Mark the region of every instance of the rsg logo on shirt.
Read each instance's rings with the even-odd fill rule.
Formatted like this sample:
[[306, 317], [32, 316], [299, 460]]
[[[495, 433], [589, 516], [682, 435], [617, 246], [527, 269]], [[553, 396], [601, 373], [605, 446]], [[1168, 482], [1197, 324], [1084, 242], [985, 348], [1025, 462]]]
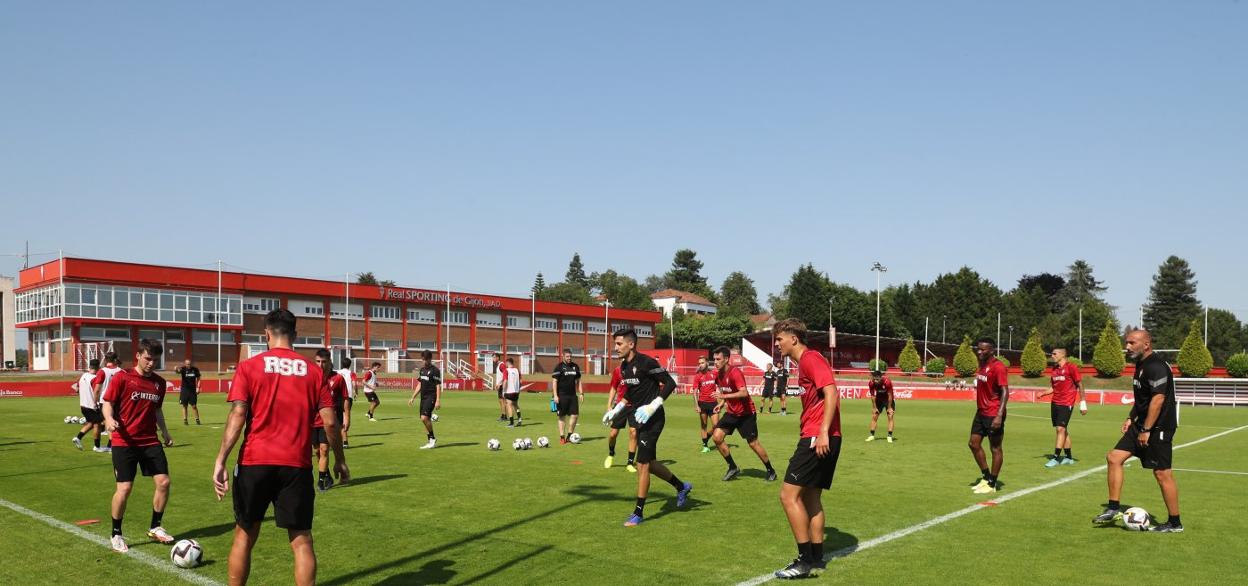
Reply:
[[306, 361], [299, 359], [281, 358], [273, 356], [264, 356], [265, 373], [274, 373], [285, 376], [307, 376], [307, 365]]

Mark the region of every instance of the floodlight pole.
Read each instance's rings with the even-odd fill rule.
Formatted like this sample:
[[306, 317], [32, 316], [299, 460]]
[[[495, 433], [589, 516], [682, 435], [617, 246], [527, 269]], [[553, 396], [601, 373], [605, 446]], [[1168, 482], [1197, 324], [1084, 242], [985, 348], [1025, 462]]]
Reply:
[[880, 281], [881, 273], [887, 271], [887, 268], [877, 261], [875, 261], [871, 269], [872, 271], [876, 272], [877, 280], [876, 334], [875, 353], [875, 361], [878, 363], [880, 355], [879, 351], [880, 343], [880, 314], [881, 306]]

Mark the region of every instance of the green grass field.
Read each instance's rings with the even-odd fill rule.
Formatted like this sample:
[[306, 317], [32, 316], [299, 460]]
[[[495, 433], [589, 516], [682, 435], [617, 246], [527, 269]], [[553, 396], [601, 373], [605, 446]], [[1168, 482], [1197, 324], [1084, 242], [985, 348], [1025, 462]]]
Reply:
[[[736, 481], [721, 483], [724, 461], [715, 453], [702, 454], [690, 397], [672, 398], [659, 453], [679, 476], [695, 484], [690, 507], [677, 511], [671, 487], [655, 482], [642, 527], [621, 527], [632, 507], [636, 478], [622, 467], [626, 445], [621, 442], [618, 467], [603, 469], [606, 429], [597, 423], [604, 397], [589, 396], [583, 444], [522, 452], [507, 449], [514, 437], [558, 436], [543, 396], [525, 395], [526, 426], [517, 431], [499, 427], [494, 397], [470, 392], [445, 395], [437, 450], [416, 450], [425, 439], [413, 409], [396, 393], [385, 393], [377, 423], [365, 422], [358, 406], [348, 458], [355, 480], [317, 497], [316, 540], [322, 584], [648, 584], [659, 583], [732, 584], [768, 574], [794, 557], [792, 539], [777, 499], [779, 485], [763, 481], [761, 464], [742, 442], [734, 441], [734, 456], [747, 471]], [[1225, 583], [1233, 560], [1242, 559], [1242, 496], [1248, 488], [1248, 475], [1177, 471], [1186, 534], [1142, 534], [1090, 526], [1106, 497], [1102, 471], [980, 510], [830, 562], [822, 582], [923, 584], [948, 582], [1121, 584], [1142, 559], [1154, 572], [1152, 582]], [[871, 410], [867, 400], [843, 404], [845, 442], [833, 488], [826, 495], [829, 552], [907, 528], [984, 500], [966, 487], [978, 472], [965, 445], [974, 406], [968, 402], [902, 402], [898, 413], [897, 443], [863, 442]], [[85, 530], [106, 538], [112, 481], [109, 455], [75, 450], [69, 440], [77, 429], [61, 419], [78, 411], [74, 398], [0, 400], [0, 498], [68, 523], [99, 518]], [[84, 582], [172, 583], [179, 578], [5, 507], [0, 507], [0, 584]], [[218, 396], [203, 396], [204, 426], [182, 426], [176, 404], [165, 406], [177, 446], [168, 451], [174, 487], [163, 524], [178, 538], [196, 538], [204, 545], [207, 563], [194, 572], [224, 583], [233, 509], [213, 496], [210, 475], [226, 409]], [[1115, 441], [1126, 407], [1102, 407], [1071, 423], [1078, 466], [1042, 467], [1053, 440], [1046, 404], [1012, 405], [1007, 430], [1003, 496], [1096, 468]], [[1175, 451], [1175, 468], [1248, 473], [1247, 428]], [[1176, 446], [1248, 424], [1248, 409], [1184, 407]], [[290, 583], [291, 558], [284, 534], [268, 521], [256, 551], [252, 577], [254, 584]], [[168, 547], [146, 541], [151, 483], [138, 480], [125, 525], [132, 549], [150, 553], [168, 566]], [[782, 472], [795, 442], [797, 416], [762, 415], [762, 442]], [[1165, 519], [1160, 494], [1149, 472], [1132, 465], [1127, 471], [1123, 504], [1142, 506]], [[483, 446], [490, 437], [502, 439], [505, 450], [491, 453]]]

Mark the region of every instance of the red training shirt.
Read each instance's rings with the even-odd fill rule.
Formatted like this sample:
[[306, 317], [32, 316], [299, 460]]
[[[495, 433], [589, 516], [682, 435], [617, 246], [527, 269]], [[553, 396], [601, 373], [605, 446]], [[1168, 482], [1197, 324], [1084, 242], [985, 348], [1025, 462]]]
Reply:
[[882, 376], [878, 384], [873, 378], [869, 384], [869, 389], [878, 397], [886, 397], [893, 389], [893, 385], [890, 379], [886, 376]]
[[610, 384], [610, 391], [613, 395], [612, 401], [613, 405], [623, 400], [626, 401], [624, 397], [625, 393], [627, 390], [627, 385], [623, 384], [620, 367], [617, 366], [612, 372]]
[[[740, 368], [730, 365], [724, 372], [717, 371], [714, 381], [721, 394], [739, 391], [745, 389], [746, 385], [744, 376]], [[724, 403], [727, 413], [739, 417], [755, 413], [755, 406], [749, 396], [742, 398], [733, 398], [725, 399]]]
[[[801, 438], [817, 437], [821, 431], [824, 407], [824, 398], [821, 389], [829, 385], [835, 385], [833, 374], [827, 360], [818, 352], [807, 350], [802, 355], [798, 363], [799, 376], [798, 382], [803, 391], [801, 398], [803, 409], [800, 420], [800, 432]], [[839, 437], [841, 433], [839, 404], [834, 411], [828, 435]]]
[[1051, 385], [1053, 390], [1052, 403], [1064, 406], [1073, 406], [1078, 396], [1076, 385], [1081, 381], [1081, 375], [1078, 368], [1068, 361], [1067, 363], [1054, 368], [1051, 377]]
[[[329, 391], [335, 410], [341, 414], [346, 393], [346, 385], [345, 380], [340, 373], [335, 372], [328, 379], [326, 385]], [[315, 413], [313, 428], [324, 428], [324, 423], [318, 408]]]
[[316, 412], [323, 408], [333, 408], [333, 401], [321, 369], [291, 349], [275, 348], [248, 359], [239, 364], [228, 394], [228, 401], [248, 401], [250, 413], [239, 458], [240, 465], [269, 465], [310, 468], [311, 431]]
[[979, 368], [976, 378], [976, 395], [978, 414], [984, 416], [994, 417], [998, 415], [1000, 409], [1002, 388], [1008, 386], [1008, 373], [1005, 365], [993, 356], [986, 364]]
[[144, 447], [161, 445], [157, 435], [157, 412], [161, 410], [166, 390], [166, 381], [154, 373], [144, 377], [135, 370], [122, 370], [111, 376], [108, 387], [103, 396], [103, 401], [112, 403], [114, 407], [114, 417], [120, 426], [110, 438], [114, 447]]
[[712, 395], [716, 390], [716, 377], [712, 371], [708, 370], [703, 372], [697, 372], [694, 377], [693, 382], [694, 390], [696, 394], [698, 402], [716, 402]]

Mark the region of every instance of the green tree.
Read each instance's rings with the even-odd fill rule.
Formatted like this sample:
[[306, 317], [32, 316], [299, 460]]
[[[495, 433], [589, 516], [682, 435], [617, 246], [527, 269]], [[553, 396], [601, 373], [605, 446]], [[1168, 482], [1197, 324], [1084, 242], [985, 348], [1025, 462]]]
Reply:
[[642, 283], [645, 288], [651, 293], [656, 292], [665, 288], [664, 281], [661, 276], [651, 274], [644, 279]]
[[1248, 378], [1248, 353], [1244, 352], [1240, 352], [1233, 355], [1226, 360], [1226, 365], [1228, 376], [1236, 378]]
[[870, 371], [877, 372], [885, 372], [889, 367], [886, 361], [879, 359], [874, 359], [874, 358], [868, 361], [868, 367]]
[[717, 301], [717, 296], [708, 285], [707, 280], [701, 273], [704, 264], [696, 258], [697, 253], [689, 249], [681, 249], [675, 252], [671, 268], [663, 277], [665, 287], [697, 294], [703, 296], [712, 301]]
[[1243, 338], [1243, 325], [1232, 312], [1220, 309], [1210, 309], [1208, 317], [1208, 347], [1213, 357], [1214, 364], [1225, 364], [1230, 356], [1245, 349], [1248, 345], [1248, 341]]
[[565, 282], [577, 285], [587, 290], [591, 287], [591, 283], [584, 269], [584, 265], [578, 252], [576, 252], [570, 261], [565, 277]]
[[575, 283], [567, 282], [562, 282], [554, 285], [547, 286], [539, 295], [537, 299], [543, 301], [552, 301], [592, 305], [596, 304], [589, 290]]
[[546, 289], [546, 284], [542, 273], [539, 271], [536, 276], [534, 283], [531, 289], [531, 293], [537, 298], [541, 298], [541, 293]]
[[810, 331], [828, 330], [828, 302], [831, 285], [826, 276], [815, 269], [811, 263], [799, 267], [791, 277], [783, 292], [783, 302], [779, 304], [773, 302], [773, 307], [778, 319], [795, 318], [802, 320]]
[[913, 338], [909, 338], [899, 357], [897, 365], [902, 372], [909, 373], [917, 372], [923, 365], [920, 357], [915, 347]]
[[655, 306], [651, 300], [650, 293], [646, 288], [630, 277], [619, 273], [613, 270], [608, 270], [602, 273], [595, 273], [589, 278], [596, 290], [607, 298], [611, 302], [613, 307], [628, 309], [655, 310]]
[[971, 341], [969, 335], [964, 335], [963, 339], [956, 352], [954, 359], [954, 367], [959, 376], [966, 377], [974, 375], [978, 369], [978, 360], [975, 354], [971, 349]]
[[1187, 261], [1176, 256], [1170, 256], [1159, 267], [1150, 290], [1148, 301], [1145, 305], [1143, 318], [1144, 326], [1152, 335], [1155, 348], [1174, 348], [1181, 344], [1189, 323], [1201, 314], [1201, 307], [1196, 295], [1196, 284], [1195, 275]]
[[1102, 281], [1096, 279], [1093, 275], [1093, 266], [1081, 259], [1077, 259], [1069, 266], [1064, 281], [1063, 289], [1056, 295], [1056, 300], [1060, 308], [1064, 308], [1091, 300], [1103, 301], [1103, 294], [1107, 290]]
[[1125, 365], [1125, 357], [1122, 342], [1115, 325], [1112, 321], [1107, 321], [1099, 337], [1093, 356], [1093, 365], [1100, 376], [1113, 378], [1120, 376]]
[[1202, 323], [1198, 320], [1192, 320], [1187, 336], [1182, 345], [1176, 360], [1176, 364], [1184, 377], [1205, 377], [1213, 366], [1213, 359], [1209, 350], [1205, 347], [1202, 337]]
[[740, 315], [753, 315], [761, 313], [754, 282], [745, 273], [738, 271], [731, 272], [721, 286], [719, 310], [720, 313], [734, 313]]
[[357, 284], [387, 287], [396, 287], [395, 281], [391, 280], [378, 280], [372, 271], [360, 273], [357, 274]]
[[1024, 376], [1029, 377], [1040, 377], [1044, 372], [1047, 362], [1044, 351], [1041, 344], [1039, 329], [1033, 328], [1030, 333], [1026, 344], [1022, 354], [1020, 365]]
[[[722, 345], [739, 348], [743, 337], [751, 331], [751, 326], [747, 317], [734, 315], [695, 315], [685, 316], [678, 311], [673, 317], [676, 332], [676, 346], [682, 348], [712, 348]], [[671, 347], [671, 325], [667, 322], [659, 322], [656, 329], [656, 346], [662, 348]]]
[[931, 284], [916, 283], [913, 289], [919, 315], [931, 316], [934, 321], [946, 315], [949, 336], [954, 339], [959, 335], [975, 337], [996, 334], [997, 312], [1002, 309], [1002, 293], [998, 287], [967, 267], [962, 267], [958, 272], [939, 275]]
[[924, 369], [925, 373], [934, 376], [943, 375], [947, 367], [947, 364], [944, 358], [940, 357], [934, 357], [926, 362]]

